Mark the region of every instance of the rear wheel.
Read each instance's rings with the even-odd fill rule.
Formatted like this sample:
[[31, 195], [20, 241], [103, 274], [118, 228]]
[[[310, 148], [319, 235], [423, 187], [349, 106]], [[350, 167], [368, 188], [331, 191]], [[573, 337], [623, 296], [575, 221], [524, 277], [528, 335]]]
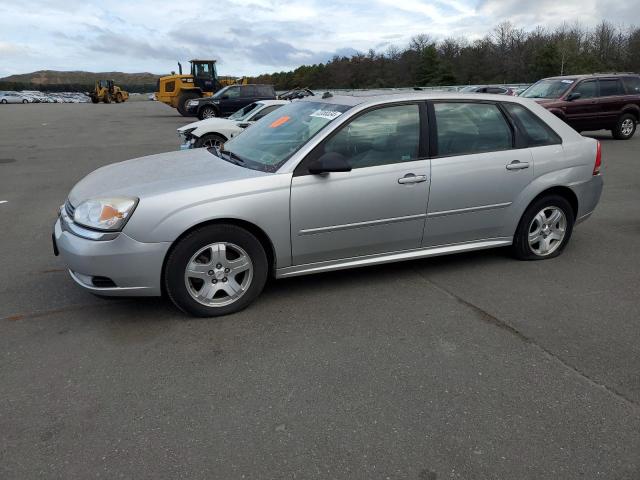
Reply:
[[105, 104], [107, 104], [111, 103], [111, 99], [112, 101], [110, 94], [105, 94], [105, 95], [103, 100]]
[[0, 103], [5, 104], [7, 104], [8, 103], [6, 99], [2, 99], [1, 101], [0, 99]]
[[201, 108], [198, 114], [198, 118], [201, 120], [208, 118], [214, 118], [217, 116], [217, 112], [215, 108], [214, 107], [209, 105], [205, 105], [205, 106]]
[[537, 200], [528, 207], [521, 219], [515, 234], [512, 248], [515, 256], [522, 260], [541, 260], [555, 257], [561, 254], [570, 239], [575, 219], [573, 209], [568, 201], [563, 197], [556, 195], [548, 195]]
[[237, 312], [251, 303], [261, 292], [266, 282], [268, 271], [268, 263], [265, 251], [258, 239], [248, 231], [236, 226], [220, 224], [203, 227], [185, 236], [172, 250], [166, 262], [164, 273], [164, 285], [166, 293], [177, 307], [190, 314], [203, 317], [218, 316]]
[[636, 129], [636, 125], [637, 121], [635, 116], [627, 113], [620, 116], [612, 132], [615, 139], [626, 140], [631, 138], [634, 134]]
[[22, 101], [23, 105], [24, 104], [28, 103], [28, 100], [24, 99]]
[[184, 116], [190, 116], [191, 114], [187, 112], [186, 103], [190, 100], [199, 98], [198, 93], [194, 92], [185, 92], [180, 95], [177, 106], [177, 109], [180, 114]]
[[226, 140], [223, 136], [216, 134], [206, 134], [201, 137], [195, 142], [194, 146], [197, 148], [203, 147], [210, 148], [214, 147], [215, 148], [221, 148]]
[[116, 96], [116, 103], [122, 103], [123, 99], [121, 92], [120, 94], [119, 92]]

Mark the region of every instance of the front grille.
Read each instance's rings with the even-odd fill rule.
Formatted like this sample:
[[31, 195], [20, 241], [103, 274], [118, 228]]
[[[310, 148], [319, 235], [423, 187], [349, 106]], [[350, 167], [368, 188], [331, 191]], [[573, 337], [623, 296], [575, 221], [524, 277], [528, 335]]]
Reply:
[[70, 200], [66, 200], [65, 205], [65, 210], [68, 215], [73, 219], [73, 218], [75, 211], [75, 207], [68, 201]]

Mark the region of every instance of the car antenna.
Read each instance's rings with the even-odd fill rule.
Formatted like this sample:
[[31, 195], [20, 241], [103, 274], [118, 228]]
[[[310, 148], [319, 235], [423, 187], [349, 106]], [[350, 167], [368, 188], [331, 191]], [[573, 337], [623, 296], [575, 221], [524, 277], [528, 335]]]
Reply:
[[331, 93], [328, 91], [327, 91], [322, 95], [322, 99], [324, 99], [333, 97], [332, 93]]

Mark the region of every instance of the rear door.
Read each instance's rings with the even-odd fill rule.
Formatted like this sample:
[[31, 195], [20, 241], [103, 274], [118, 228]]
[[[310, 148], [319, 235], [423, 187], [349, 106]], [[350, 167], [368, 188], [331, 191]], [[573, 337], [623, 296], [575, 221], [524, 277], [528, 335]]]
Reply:
[[435, 101], [431, 103], [429, 112], [431, 159], [431, 183], [427, 216], [423, 238], [423, 246], [442, 245], [503, 237], [513, 235], [505, 230], [510, 221], [510, 206], [519, 194], [533, 179], [533, 159], [528, 148], [516, 148], [514, 127], [496, 102], [465, 101]]
[[600, 111], [598, 95], [598, 81], [595, 79], [581, 80], [570, 93], [580, 93], [579, 98], [567, 102], [564, 108], [566, 122], [578, 131], [593, 128], [597, 123], [599, 119]]
[[599, 81], [599, 101], [600, 113], [602, 121], [601, 123], [602, 127], [613, 126], [625, 105], [626, 101], [624, 88], [620, 78], [601, 78]]
[[[420, 244], [426, 215], [430, 175], [427, 151], [421, 131], [426, 120], [426, 109], [418, 103], [381, 106], [363, 113], [343, 126], [317, 148], [296, 168], [291, 185], [291, 236], [293, 261], [296, 265], [418, 248]], [[308, 164], [320, 155], [329, 151], [342, 155], [352, 167], [351, 171], [316, 175], [308, 173]]]

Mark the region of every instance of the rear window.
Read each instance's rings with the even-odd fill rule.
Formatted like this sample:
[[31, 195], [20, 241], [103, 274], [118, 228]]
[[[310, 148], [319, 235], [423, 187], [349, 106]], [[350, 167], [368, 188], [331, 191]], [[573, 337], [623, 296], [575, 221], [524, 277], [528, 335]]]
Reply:
[[640, 94], [640, 77], [624, 77], [623, 80], [624, 85], [628, 94]]
[[462, 155], [511, 149], [513, 144], [512, 132], [505, 118], [497, 105], [482, 103], [464, 103], [460, 102], [442, 103], [434, 103], [434, 110], [436, 122], [437, 152], [438, 156]]
[[624, 94], [622, 83], [619, 79], [604, 79], [600, 81], [600, 96], [602, 97], [620, 95]]
[[505, 108], [518, 125], [519, 129], [524, 130], [525, 137], [527, 138], [527, 146], [531, 147], [558, 144], [562, 142], [556, 133], [534, 114], [526, 108], [518, 104], [508, 103], [503, 104]]

